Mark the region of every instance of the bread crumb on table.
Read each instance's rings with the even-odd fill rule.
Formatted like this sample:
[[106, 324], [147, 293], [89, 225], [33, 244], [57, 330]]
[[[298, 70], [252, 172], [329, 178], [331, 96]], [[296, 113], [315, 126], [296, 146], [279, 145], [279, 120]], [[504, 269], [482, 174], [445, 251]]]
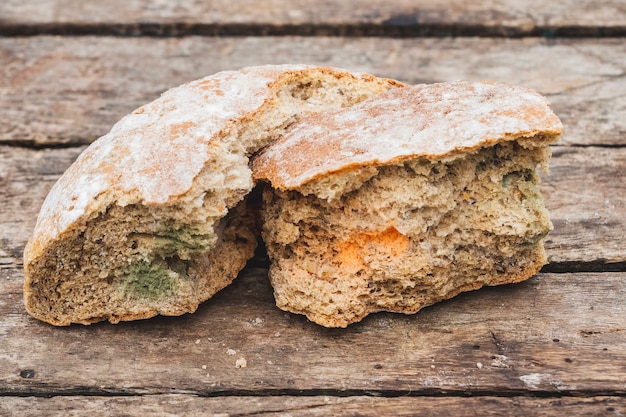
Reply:
[[247, 361], [245, 358], [241, 357], [242, 358], [237, 359], [235, 363], [235, 367], [238, 368], [243, 368], [247, 367]]

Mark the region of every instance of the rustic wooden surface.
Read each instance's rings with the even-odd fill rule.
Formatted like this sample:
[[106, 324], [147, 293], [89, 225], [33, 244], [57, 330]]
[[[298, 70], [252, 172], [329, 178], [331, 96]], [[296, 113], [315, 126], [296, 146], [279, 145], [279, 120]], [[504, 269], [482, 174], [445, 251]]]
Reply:
[[75, 145], [90, 142], [107, 132], [115, 121], [141, 105], [156, 98], [165, 89], [221, 70], [259, 64], [300, 62], [335, 66], [382, 75], [412, 83], [465, 79], [472, 80], [488, 79], [515, 83], [536, 89], [548, 97], [568, 129], [562, 143], [576, 145], [622, 145], [626, 131], [626, 43], [623, 38], [597, 39], [569, 39], [429, 38], [407, 39], [374, 38], [291, 37], [209, 38], [195, 36], [179, 38], [61, 37], [42, 36], [0, 39], [0, 61], [4, 69], [0, 74], [0, 142], [39, 147]]
[[[268, 415], [625, 415], [626, 411], [626, 47], [626, 6], [622, 1], [578, 2], [462, 0], [410, 2], [406, 0], [325, 2], [270, 0], [191, 1], [183, 2], [44, 0], [3, 0], [0, 9], [0, 415]], [[232, 285], [201, 306], [196, 314], [127, 323], [55, 328], [30, 318], [22, 308], [22, 252], [48, 189], [88, 143], [106, 132], [117, 119], [170, 87], [214, 72], [252, 64], [299, 62], [337, 66], [416, 83], [458, 79], [507, 81], [532, 87], [547, 95], [567, 129], [562, 142], [554, 147], [550, 173], [543, 175], [542, 188], [556, 228], [546, 241], [550, 263], [537, 276], [522, 284], [482, 289], [425, 309], [414, 316], [378, 313], [347, 329], [325, 329], [275, 308], [263, 258], [256, 259]], [[245, 357], [246, 368], [234, 365]]]
[[1, 30], [10, 34], [73, 33], [82, 34], [96, 31], [100, 34], [178, 36], [193, 34], [210, 35], [251, 35], [292, 34], [379, 35], [414, 36], [418, 35], [509, 36], [623, 36], [626, 31], [626, 7], [621, 0], [600, 0], [595, 2], [526, 0], [523, 4], [515, 0], [501, 0], [496, 2], [488, 0], [422, 0], [418, 2], [407, 0], [343, 0], [338, 2], [299, 0], [219, 0], [209, 1], [195, 0], [180, 2], [137, 0], [88, 1], [82, 0], [41, 0], [26, 2], [22, 0], [5, 0], [0, 4]]

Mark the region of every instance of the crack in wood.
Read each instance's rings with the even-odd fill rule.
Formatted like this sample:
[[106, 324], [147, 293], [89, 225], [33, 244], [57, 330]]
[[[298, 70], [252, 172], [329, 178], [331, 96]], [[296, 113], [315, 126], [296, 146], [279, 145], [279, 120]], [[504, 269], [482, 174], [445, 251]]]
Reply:
[[490, 330], [490, 335], [493, 342], [496, 347], [497, 351], [501, 354], [503, 349], [502, 344], [502, 343], [492, 330], [491, 332]]
[[562, 38], [585, 38], [622, 37], [626, 36], [626, 25], [604, 26], [562, 25], [538, 25], [524, 26], [492, 25], [458, 22], [445, 23], [437, 22], [418, 22], [405, 16], [394, 16], [380, 23], [333, 24], [329, 23], [279, 24], [255, 23], [191, 23], [185, 22], [163, 23], [140, 22], [132, 23], [52, 23], [34, 24], [6, 23], [0, 26], [0, 36], [13, 37], [50, 35], [59, 36], [177, 37], [196, 36], [216, 37], [221, 36], [240, 37], [247, 36], [318, 36], [343, 37], [395, 37], [400, 38], [452, 36], [461, 37], [521, 38], [525, 37]]
[[[5, 146], [15, 148], [20, 148], [28, 150], [64, 149], [83, 148], [87, 145], [86, 140], [77, 140], [67, 141], [62, 139], [51, 137], [46, 137], [46, 142], [20, 139], [4, 139], [0, 138], [0, 146]], [[97, 138], [87, 139], [87, 142], [96, 140]]]
[[236, 397], [277, 397], [284, 396], [313, 397], [335, 397], [339, 398], [360, 397], [394, 398], [405, 397], [459, 398], [472, 398], [489, 397], [512, 398], [517, 396], [540, 398], [552, 398], [610, 396], [626, 398], [626, 390], [607, 390], [597, 389], [577, 390], [514, 389], [490, 390], [446, 389], [442, 388], [438, 389], [429, 388], [420, 390], [365, 390], [353, 389], [349, 390], [335, 389], [296, 389], [228, 390], [205, 392], [199, 391], [166, 389], [149, 392], [144, 388], [136, 392], [129, 389], [103, 389], [82, 387], [84, 388], [45, 391], [23, 390], [0, 391], [0, 397], [37, 397], [41, 398], [82, 396], [87, 397], [146, 397], [162, 395], [191, 395], [201, 398]]
[[607, 273], [622, 272], [626, 272], [626, 262], [604, 262], [601, 260], [595, 260], [593, 261], [563, 261], [555, 263], [550, 263], [546, 265], [541, 269], [540, 273], [584, 273], [603, 272]]

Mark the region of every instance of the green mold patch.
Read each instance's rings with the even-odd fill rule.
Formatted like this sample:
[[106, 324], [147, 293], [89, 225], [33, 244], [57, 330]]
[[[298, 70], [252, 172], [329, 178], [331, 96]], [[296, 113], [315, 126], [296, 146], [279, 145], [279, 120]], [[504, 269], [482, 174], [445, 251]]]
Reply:
[[135, 297], [155, 301], [165, 299], [173, 294], [177, 284], [176, 279], [171, 271], [159, 265], [145, 261], [139, 261], [131, 264], [124, 268], [122, 272], [122, 280], [121, 285], [124, 292]]
[[172, 229], [155, 234], [154, 238], [157, 243], [159, 253], [164, 257], [172, 256], [176, 254], [181, 255], [186, 258], [195, 253], [207, 252], [214, 244], [213, 240], [206, 236], [193, 234], [187, 227], [181, 229]]
[[188, 230], [182, 230], [169, 229], [155, 233], [136, 233], [129, 236], [128, 246], [144, 257], [153, 256], [164, 259], [177, 256], [182, 259], [189, 260], [192, 256], [209, 251], [215, 245], [215, 240], [205, 235], [194, 235]]

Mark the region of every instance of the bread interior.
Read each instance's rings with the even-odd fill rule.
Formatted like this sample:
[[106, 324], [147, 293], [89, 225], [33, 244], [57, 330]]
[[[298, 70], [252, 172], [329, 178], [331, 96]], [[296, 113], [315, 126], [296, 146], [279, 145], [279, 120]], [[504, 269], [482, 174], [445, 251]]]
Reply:
[[516, 142], [504, 142], [466, 154], [453, 155], [443, 160], [415, 159], [388, 166], [368, 167], [332, 175], [303, 186], [299, 191], [278, 191], [267, 187], [264, 192], [263, 235], [271, 262], [270, 276], [278, 306], [285, 310], [303, 314], [316, 323], [330, 327], [342, 327], [360, 320], [370, 312], [385, 311], [412, 313], [427, 305], [482, 286], [521, 281], [535, 274], [546, 261], [542, 240], [552, 228], [538, 185], [537, 165], [546, 164], [550, 154], [549, 146], [536, 146], [529, 139]]

